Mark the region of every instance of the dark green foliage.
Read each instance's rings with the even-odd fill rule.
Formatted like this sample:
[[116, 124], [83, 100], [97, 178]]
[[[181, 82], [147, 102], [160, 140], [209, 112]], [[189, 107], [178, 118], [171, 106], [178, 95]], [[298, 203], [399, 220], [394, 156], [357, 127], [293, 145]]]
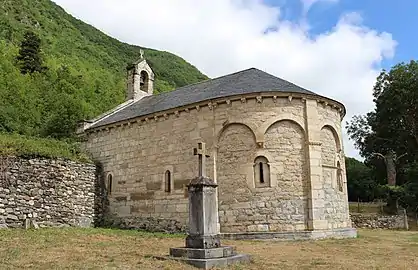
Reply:
[[[370, 171], [370, 177], [358, 177], [362, 187], [368, 190], [363, 192], [376, 194], [385, 199], [391, 207], [398, 205], [414, 210], [418, 208], [418, 62], [412, 60], [408, 63], [401, 63], [396, 65], [389, 71], [384, 71], [378, 76], [373, 93], [375, 106], [374, 110], [363, 116], [355, 116], [348, 126], [348, 132], [358, 148], [362, 156], [366, 158], [366, 164]], [[384, 159], [379, 157], [391, 157], [394, 162], [393, 170], [386, 170], [388, 166]], [[384, 185], [391, 175], [396, 177], [396, 186]], [[347, 170], [348, 177], [352, 179], [351, 172]], [[356, 191], [352, 189], [352, 195], [357, 196]], [[362, 168], [363, 173], [367, 171]], [[353, 179], [352, 183], [358, 181]]]
[[30, 158], [34, 157], [55, 158], [64, 158], [77, 161], [86, 162], [91, 162], [88, 156], [80, 150], [79, 143], [69, 140], [59, 140], [42, 138], [32, 137], [15, 134], [10, 134], [0, 133], [0, 156], [5, 156], [9, 155]]
[[373, 167], [365, 166], [367, 165], [353, 158], [346, 158], [346, 162], [347, 184], [349, 201], [354, 201], [369, 202], [377, 200], [383, 200], [389, 203], [384, 212], [391, 213], [397, 213], [397, 206], [401, 206], [411, 211], [418, 211], [418, 161], [405, 166], [401, 174], [409, 181], [400, 186], [390, 186], [384, 183], [386, 182], [380, 179]]
[[[116, 106], [124, 101], [126, 84], [125, 80], [127, 64], [136, 61], [140, 56], [140, 47], [123, 43], [106, 35], [93, 27], [69, 15], [61, 8], [49, 0], [4, 0], [0, 6], [0, 131], [18, 133], [28, 135], [60, 138], [73, 137], [76, 124], [80, 120], [92, 118]], [[170, 53], [144, 48], [146, 58], [156, 74], [155, 89], [156, 94], [208, 79], [194, 67], [182, 59]], [[26, 58], [28, 64], [21, 65]], [[20, 65], [15, 65], [18, 57]], [[49, 69], [39, 69], [42, 65]], [[37, 52], [42, 52], [37, 59]], [[29, 61], [29, 54], [34, 60]]]
[[348, 191], [349, 201], [357, 201], [359, 200], [365, 202], [373, 201], [376, 197], [376, 189], [378, 185], [375, 181], [371, 169], [367, 167], [364, 163], [357, 160], [353, 158], [346, 158], [345, 161], [346, 166], [347, 184]]
[[27, 73], [31, 74], [35, 72], [42, 72], [47, 68], [43, 65], [43, 61], [41, 55], [41, 41], [39, 37], [32, 31], [28, 31], [24, 34], [24, 38], [20, 45], [19, 52], [16, 58], [19, 67], [22, 74], [27, 74]]
[[375, 109], [364, 116], [355, 116], [348, 126], [348, 133], [360, 150], [362, 156], [371, 159], [373, 153], [380, 153], [384, 155], [390, 151], [394, 151], [399, 156], [407, 154], [406, 158], [409, 162], [418, 159], [418, 62], [412, 61], [407, 64], [403, 63], [396, 65], [388, 72], [384, 71], [378, 76], [373, 93], [375, 105]]

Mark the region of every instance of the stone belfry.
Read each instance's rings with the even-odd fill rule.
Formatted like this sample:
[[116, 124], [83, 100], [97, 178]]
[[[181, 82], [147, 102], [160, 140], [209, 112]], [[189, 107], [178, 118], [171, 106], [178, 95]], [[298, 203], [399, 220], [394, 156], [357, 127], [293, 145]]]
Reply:
[[153, 94], [154, 74], [153, 70], [151, 68], [148, 64], [144, 57], [144, 52], [141, 48], [140, 53], [140, 59], [137, 61], [131, 64], [127, 67], [127, 81], [126, 100], [138, 100], [142, 98]]

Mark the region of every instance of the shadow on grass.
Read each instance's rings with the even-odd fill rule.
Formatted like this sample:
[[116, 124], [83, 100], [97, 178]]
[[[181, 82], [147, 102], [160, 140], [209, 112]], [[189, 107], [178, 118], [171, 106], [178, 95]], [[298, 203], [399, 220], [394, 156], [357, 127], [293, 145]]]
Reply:
[[62, 228], [58, 229], [54, 228], [41, 228], [36, 230], [12, 229], [0, 230], [0, 238], [8, 238], [12, 237], [25, 238], [30, 239], [34, 237], [38, 240], [42, 239], [42, 241], [47, 243], [53, 241], [51, 238], [55, 238], [61, 236], [66, 236], [87, 235], [85, 236], [94, 235], [119, 236], [126, 236], [146, 238], [156, 238], [160, 239], [169, 238], [182, 238], [186, 237], [186, 234], [178, 233], [150, 232], [143, 231], [137, 230], [126, 230], [110, 228], [76, 228], [71, 227], [67, 228]]

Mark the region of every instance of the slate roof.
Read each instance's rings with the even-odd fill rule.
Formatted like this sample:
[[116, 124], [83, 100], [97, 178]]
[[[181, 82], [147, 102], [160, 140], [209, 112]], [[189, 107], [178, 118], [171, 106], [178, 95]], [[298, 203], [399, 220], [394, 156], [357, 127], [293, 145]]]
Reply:
[[190, 85], [182, 87], [170, 92], [145, 97], [137, 101], [117, 112], [93, 124], [90, 128], [98, 127], [141, 116], [149, 115], [153, 113], [187, 105], [203, 101], [230, 96], [253, 93], [264, 92], [289, 92], [306, 94], [319, 96], [317, 94], [296, 85], [255, 68], [252, 68], [242, 71]]

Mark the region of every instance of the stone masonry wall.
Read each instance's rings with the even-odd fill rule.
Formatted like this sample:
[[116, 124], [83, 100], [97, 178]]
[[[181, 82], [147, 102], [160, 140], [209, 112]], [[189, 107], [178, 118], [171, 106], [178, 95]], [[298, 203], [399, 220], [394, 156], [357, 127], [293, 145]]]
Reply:
[[[205, 142], [210, 157], [207, 161], [206, 174], [219, 184], [219, 215], [221, 232], [245, 231], [297, 231], [309, 229], [309, 219], [311, 208], [308, 201], [311, 196], [309, 173], [305, 101], [301, 98], [295, 97], [291, 99], [286, 96], [271, 96], [265, 97], [255, 95], [207, 102], [128, 121], [89, 132], [87, 136], [86, 148], [103, 167], [105, 180], [111, 174], [112, 188], [108, 196], [110, 213], [126, 219], [144, 218], [165, 219], [187, 224], [188, 214], [188, 201], [185, 185], [198, 174], [197, 157], [193, 156], [193, 148], [201, 141]], [[270, 173], [270, 182], [260, 187], [255, 184], [254, 159], [260, 156], [265, 157], [268, 161]], [[332, 121], [339, 125], [341, 118], [334, 108], [329, 106], [322, 109], [331, 111]], [[166, 191], [166, 171], [171, 173], [171, 191]], [[332, 213], [326, 214], [322, 210], [321, 220], [330, 219], [330, 224], [334, 223]], [[319, 124], [313, 127], [319, 133], [323, 125]], [[349, 211], [344, 208], [338, 211]]]
[[396, 215], [386, 216], [375, 214], [354, 214], [350, 214], [353, 226], [353, 227], [357, 228], [361, 228], [384, 229], [405, 229], [405, 217], [402, 215]]
[[323, 218], [328, 221], [328, 225], [330, 229], [341, 228], [347, 227], [348, 222], [347, 218], [348, 206], [344, 191], [340, 191], [337, 181], [338, 168], [337, 167], [338, 139], [334, 134], [333, 130], [328, 126], [326, 126], [321, 129], [321, 150], [322, 172], [322, 188], [324, 192], [324, 199]]
[[54, 160], [38, 158], [28, 159], [21, 158], [0, 156], [1, 161], [0, 180], [0, 226], [5, 227], [18, 228], [23, 226], [26, 219], [30, 219], [36, 222], [40, 227], [53, 226], [73, 226], [88, 227], [93, 226], [95, 215], [95, 166], [91, 164], [84, 164], [70, 161], [60, 160]]

